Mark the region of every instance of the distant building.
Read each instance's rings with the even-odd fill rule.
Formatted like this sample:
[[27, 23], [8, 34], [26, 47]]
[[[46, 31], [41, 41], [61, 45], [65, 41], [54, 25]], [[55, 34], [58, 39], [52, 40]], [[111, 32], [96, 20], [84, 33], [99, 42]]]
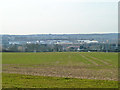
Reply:
[[26, 44], [26, 41], [9, 41], [9, 44], [14, 44], [12, 45], [16, 44], [20, 44], [18, 45], [25, 44]]
[[9, 44], [20, 44], [20, 42], [9, 42]]
[[25, 47], [21, 46], [18, 46], [18, 51], [23, 52], [25, 51]]
[[72, 44], [74, 43], [66, 40], [62, 40], [64, 41], [59, 41], [54, 44]]
[[80, 44], [89, 43], [98, 43], [98, 41], [94, 40], [90, 41], [92, 40], [78, 40], [76, 41]]
[[68, 45], [67, 50], [74, 51], [80, 51], [80, 46], [69, 46]]

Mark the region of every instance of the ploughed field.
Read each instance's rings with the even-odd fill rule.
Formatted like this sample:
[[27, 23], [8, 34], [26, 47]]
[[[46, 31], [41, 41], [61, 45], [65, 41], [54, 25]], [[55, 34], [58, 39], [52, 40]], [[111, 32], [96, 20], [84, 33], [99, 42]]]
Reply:
[[3, 73], [3, 88], [8, 87], [8, 88], [13, 87], [19, 87], [23, 88], [34, 87], [40, 88], [40, 87], [45, 88], [47, 87], [48, 88], [57, 87], [59, 88], [64, 87], [62, 88], [68, 87], [75, 87], [83, 88], [90, 87], [94, 88], [101, 87], [118, 87], [117, 83], [118, 77], [118, 53], [113, 53], [93, 52], [43, 52], [40, 53], [2, 53], [2, 59], [3, 67], [2, 65]]

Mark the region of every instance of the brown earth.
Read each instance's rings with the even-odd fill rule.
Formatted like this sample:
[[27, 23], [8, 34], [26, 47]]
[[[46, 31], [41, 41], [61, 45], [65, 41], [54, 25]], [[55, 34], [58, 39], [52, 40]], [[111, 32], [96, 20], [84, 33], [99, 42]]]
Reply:
[[13, 73], [20, 74], [31, 75], [46, 76], [62, 77], [63, 77], [81, 78], [82, 79], [92, 79], [107, 80], [118, 80], [118, 69], [116, 68], [104, 69], [106, 68], [97, 69], [89, 68], [89, 66], [59, 66], [55, 65], [57, 66], [53, 65], [37, 65], [27, 66], [23, 64], [22, 65], [20, 64], [3, 64], [3, 73]]

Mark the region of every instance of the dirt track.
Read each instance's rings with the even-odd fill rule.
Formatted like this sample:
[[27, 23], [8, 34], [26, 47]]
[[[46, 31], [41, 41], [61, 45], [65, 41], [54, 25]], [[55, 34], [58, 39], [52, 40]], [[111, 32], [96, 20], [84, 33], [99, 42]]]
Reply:
[[107, 65], [111, 66], [112, 64], [111, 65], [109, 61], [109, 63], [104, 60], [99, 59], [94, 57], [90, 55], [82, 54], [82, 56], [86, 57], [90, 57], [91, 59], [99, 61], [105, 64], [106, 65]]

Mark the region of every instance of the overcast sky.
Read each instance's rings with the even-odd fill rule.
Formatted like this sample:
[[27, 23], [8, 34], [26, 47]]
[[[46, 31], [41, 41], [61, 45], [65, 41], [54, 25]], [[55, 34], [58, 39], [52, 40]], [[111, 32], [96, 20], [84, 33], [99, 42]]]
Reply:
[[118, 8], [117, 4], [118, 4], [117, 0], [1, 0], [0, 3], [0, 24], [1, 34], [51, 34], [58, 34], [81, 33], [103, 33], [118, 32]]

